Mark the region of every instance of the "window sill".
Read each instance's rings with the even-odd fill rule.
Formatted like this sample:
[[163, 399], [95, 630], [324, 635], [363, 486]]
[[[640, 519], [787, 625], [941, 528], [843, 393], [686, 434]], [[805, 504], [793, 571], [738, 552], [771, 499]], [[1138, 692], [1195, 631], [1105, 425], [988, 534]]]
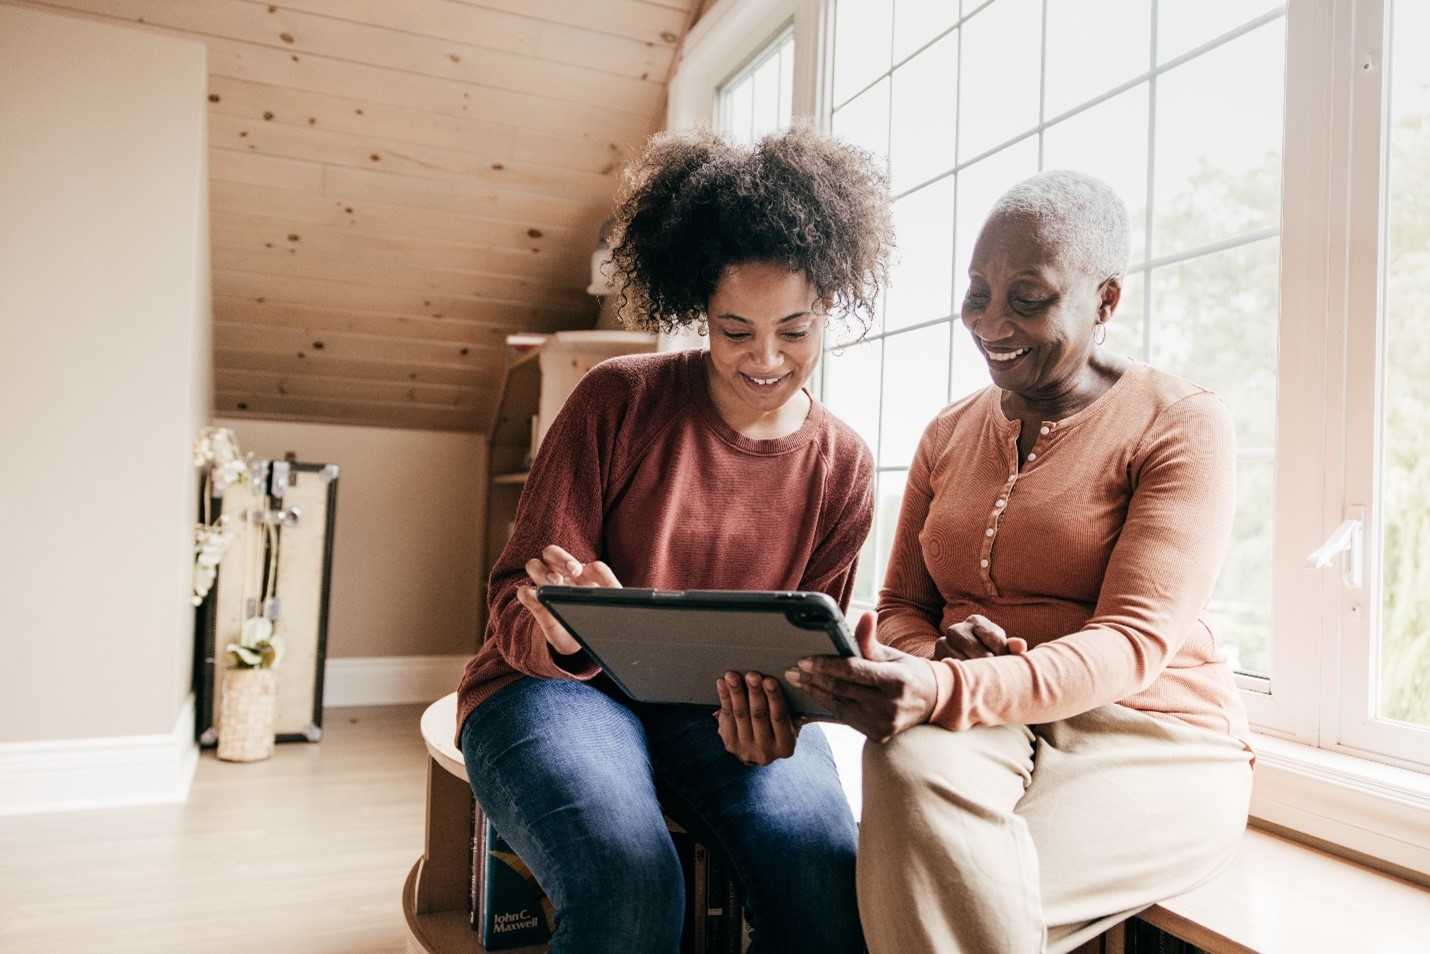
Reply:
[[1265, 735], [1255, 735], [1252, 740], [1257, 756], [1250, 813], [1254, 823], [1430, 887], [1430, 775], [1424, 774]]

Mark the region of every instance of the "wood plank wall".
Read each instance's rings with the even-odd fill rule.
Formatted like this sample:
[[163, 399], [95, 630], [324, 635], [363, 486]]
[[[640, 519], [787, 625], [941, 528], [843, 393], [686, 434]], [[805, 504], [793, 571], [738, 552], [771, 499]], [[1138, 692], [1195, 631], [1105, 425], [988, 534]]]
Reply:
[[591, 327], [596, 301], [585, 293], [591, 255], [626, 161], [663, 119], [666, 82], [699, 0], [283, 0], [0, 0], [195, 39], [208, 47], [209, 162], [214, 308], [215, 409], [217, 414], [422, 428], [486, 430], [506, 359], [506, 333]]

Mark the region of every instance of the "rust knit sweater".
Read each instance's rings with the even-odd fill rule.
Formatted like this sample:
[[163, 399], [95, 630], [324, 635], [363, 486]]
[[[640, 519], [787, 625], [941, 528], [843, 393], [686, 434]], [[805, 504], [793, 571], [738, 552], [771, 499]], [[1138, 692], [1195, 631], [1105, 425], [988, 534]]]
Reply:
[[855, 432], [815, 401], [799, 430], [776, 440], [750, 440], [721, 419], [707, 390], [703, 350], [618, 357], [593, 367], [574, 389], [543, 440], [520, 498], [513, 535], [494, 567], [488, 584], [488, 619], [484, 644], [468, 664], [459, 689], [457, 731], [474, 708], [520, 676], [589, 679], [599, 670], [592, 664], [559, 667], [534, 621], [516, 599], [516, 588], [529, 582], [523, 565], [549, 543], [562, 546], [583, 562], [604, 560], [624, 586], [717, 589], [797, 589], [823, 591], [847, 609], [858, 555], [872, 522], [873, 455]]
[[879, 638], [890, 645], [928, 658], [941, 630], [978, 612], [1029, 643], [1026, 655], [934, 663], [940, 691], [931, 721], [954, 730], [979, 725], [1048, 723], [1110, 703], [1247, 740], [1248, 724], [1214, 631], [1203, 615], [1230, 536], [1235, 489], [1235, 438], [1228, 412], [1214, 395], [1173, 376], [1135, 363], [1105, 395], [1065, 420], [1044, 423], [1036, 443], [1020, 468], [1015, 444], [1022, 425], [1003, 416], [999, 389], [993, 386], [946, 408], [926, 429], [911, 468], [879, 609]]

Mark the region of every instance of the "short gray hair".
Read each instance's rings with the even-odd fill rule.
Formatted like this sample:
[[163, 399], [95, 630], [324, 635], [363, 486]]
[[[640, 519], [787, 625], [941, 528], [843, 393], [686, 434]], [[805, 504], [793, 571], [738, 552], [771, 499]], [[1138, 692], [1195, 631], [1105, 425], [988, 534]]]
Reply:
[[1129, 219], [1125, 204], [1113, 189], [1100, 179], [1077, 171], [1057, 170], [1037, 174], [1013, 186], [998, 199], [988, 217], [988, 221], [1003, 217], [1029, 218], [1043, 237], [1099, 280], [1124, 275], [1129, 256]]

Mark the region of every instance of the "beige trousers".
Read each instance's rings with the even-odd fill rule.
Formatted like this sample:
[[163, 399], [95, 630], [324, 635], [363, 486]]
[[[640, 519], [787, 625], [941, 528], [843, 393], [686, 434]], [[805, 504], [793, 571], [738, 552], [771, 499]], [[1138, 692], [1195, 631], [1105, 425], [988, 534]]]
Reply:
[[1238, 741], [1203, 730], [1166, 723], [1111, 704], [1070, 719], [1048, 725], [980, 727], [958, 733], [932, 726], [914, 727], [885, 744], [866, 743], [863, 756], [863, 808], [857, 867], [860, 915], [871, 954], [1027, 954], [1068, 951], [1152, 903], [1191, 888], [1217, 873], [1230, 859], [1246, 822], [1251, 786], [1250, 755]]

